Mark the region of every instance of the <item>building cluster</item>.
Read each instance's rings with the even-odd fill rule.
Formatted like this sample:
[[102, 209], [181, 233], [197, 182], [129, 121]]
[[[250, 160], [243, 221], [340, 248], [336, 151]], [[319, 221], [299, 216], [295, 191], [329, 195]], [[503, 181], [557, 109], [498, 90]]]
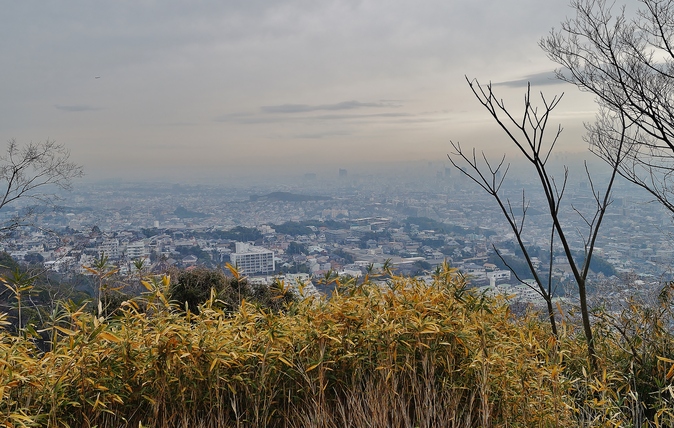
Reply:
[[[401, 274], [428, 275], [437, 266], [446, 261], [470, 277], [472, 284], [495, 290], [510, 284], [510, 290], [527, 297], [531, 288], [518, 282], [496, 255], [517, 258], [518, 254], [513, 235], [494, 201], [469, 182], [442, 169], [437, 174], [399, 183], [392, 178], [341, 174], [338, 180], [321, 181], [312, 173], [295, 183], [263, 187], [184, 186], [157, 184], [129, 184], [121, 183], [80, 185], [73, 193], [64, 195], [63, 206], [58, 210], [41, 212], [35, 220], [41, 227], [18, 230], [2, 241], [2, 249], [21, 262], [42, 263], [52, 271], [84, 273], [101, 256], [118, 265], [122, 273], [132, 273], [134, 261], [140, 259], [157, 272], [169, 266], [184, 268], [200, 265], [216, 267], [231, 263], [252, 280], [263, 282], [268, 278], [281, 274], [317, 280], [332, 273], [355, 278], [388, 267]], [[613, 275], [636, 275], [639, 282], [650, 283], [662, 277], [665, 268], [674, 262], [670, 239], [674, 230], [669, 215], [654, 204], [645, 204], [642, 197], [625, 187], [611, 206], [597, 244], [596, 255], [612, 269]], [[544, 252], [550, 245], [550, 225], [544, 213], [544, 200], [529, 199], [525, 227], [525, 243]], [[582, 232], [584, 219], [576, 215], [576, 210], [591, 209], [593, 201], [581, 185], [567, 188], [568, 209], [562, 213], [566, 226]], [[569, 267], [558, 252], [553, 259], [553, 278], [561, 284], [570, 281]], [[518, 182], [511, 190], [514, 201], [528, 183]], [[581, 255], [585, 244], [580, 235], [571, 243]], [[532, 259], [535, 264], [546, 266], [547, 261], [539, 253]], [[12, 218], [17, 212], [0, 212], [0, 220]], [[593, 272], [591, 281], [600, 281], [605, 274]], [[274, 197], [250, 197], [279, 190]], [[252, 235], [232, 235], [238, 230]]]

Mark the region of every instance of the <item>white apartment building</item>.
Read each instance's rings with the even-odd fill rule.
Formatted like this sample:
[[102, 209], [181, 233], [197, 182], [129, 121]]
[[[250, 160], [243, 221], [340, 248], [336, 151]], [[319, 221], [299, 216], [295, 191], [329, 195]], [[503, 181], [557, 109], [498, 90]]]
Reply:
[[237, 267], [244, 275], [265, 275], [273, 273], [275, 269], [274, 252], [262, 247], [256, 247], [247, 243], [236, 242], [236, 252], [230, 254], [230, 258], [231, 264]]
[[149, 256], [149, 251], [143, 240], [130, 243], [126, 246], [125, 254], [127, 258], [132, 260], [139, 259], [144, 257]]
[[511, 278], [511, 271], [509, 270], [496, 270], [491, 272], [487, 272], [486, 275], [489, 280], [500, 281], [509, 281]]
[[99, 253], [99, 257], [107, 256], [111, 260], [115, 260], [119, 259], [120, 255], [119, 246], [119, 239], [106, 239], [98, 248]]

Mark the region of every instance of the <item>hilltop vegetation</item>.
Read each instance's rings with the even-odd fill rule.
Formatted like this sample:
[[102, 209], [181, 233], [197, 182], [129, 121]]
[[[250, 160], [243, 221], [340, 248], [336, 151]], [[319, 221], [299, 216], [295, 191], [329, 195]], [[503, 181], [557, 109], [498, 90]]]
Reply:
[[[211, 293], [196, 311], [170, 302], [171, 280], [153, 277], [143, 279], [144, 294], [121, 303], [119, 310], [99, 318], [84, 306], [57, 302], [43, 332], [48, 336], [43, 349], [38, 348], [35, 329], [23, 328], [16, 334], [0, 329], [0, 418], [10, 426], [181, 426], [314, 427], [561, 426], [614, 426], [671, 425], [674, 419], [671, 390], [673, 341], [667, 326], [672, 321], [668, 287], [662, 292], [658, 305], [646, 307], [634, 302], [620, 315], [596, 313], [597, 348], [601, 368], [593, 373], [589, 368], [581, 335], [568, 315], [564, 317], [558, 341], [551, 335], [548, 323], [533, 314], [513, 318], [504, 300], [487, 298], [468, 289], [465, 279], [447, 266], [435, 272], [432, 284], [393, 275], [384, 287], [370, 282], [376, 275], [362, 283], [338, 281], [332, 298], [283, 299], [288, 290], [282, 283], [271, 289], [269, 302], [282, 302], [275, 308], [241, 298], [233, 308]], [[236, 294], [236, 289], [215, 277], [214, 281]], [[212, 279], [206, 271], [191, 279]]]
[[237, 226], [227, 231], [217, 230], [205, 232], [194, 233], [198, 236], [207, 236], [218, 239], [226, 239], [243, 242], [254, 241], [261, 239], [263, 235], [255, 228], [250, 228], [241, 226]]
[[441, 233], [451, 235], [455, 234], [458, 235], [464, 235], [472, 233], [480, 235], [484, 235], [488, 237], [496, 234], [496, 232], [487, 229], [473, 228], [464, 228], [460, 226], [447, 224], [425, 217], [408, 217], [404, 224], [407, 226], [416, 225], [421, 230], [425, 231], [432, 230], [437, 233]]

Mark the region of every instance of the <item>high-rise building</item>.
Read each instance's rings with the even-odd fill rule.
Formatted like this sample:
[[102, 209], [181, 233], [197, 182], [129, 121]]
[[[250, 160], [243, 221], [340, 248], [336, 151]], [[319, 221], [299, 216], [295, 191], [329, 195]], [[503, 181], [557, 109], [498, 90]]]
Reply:
[[257, 274], [264, 275], [271, 274], [275, 271], [274, 253], [271, 251], [262, 247], [256, 247], [247, 243], [236, 242], [236, 251], [230, 255], [230, 262], [235, 266], [245, 275], [253, 275]]

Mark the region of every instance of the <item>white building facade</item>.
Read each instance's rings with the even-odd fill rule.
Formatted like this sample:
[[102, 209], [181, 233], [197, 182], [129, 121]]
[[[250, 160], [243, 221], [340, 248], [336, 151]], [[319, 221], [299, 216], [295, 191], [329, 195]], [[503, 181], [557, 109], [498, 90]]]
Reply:
[[250, 244], [237, 242], [235, 252], [230, 254], [230, 258], [231, 264], [237, 267], [244, 275], [265, 275], [272, 274], [275, 270], [274, 252], [262, 247], [256, 247]]
[[136, 259], [140, 259], [149, 256], [149, 252], [145, 242], [141, 240], [142, 241], [138, 241], [130, 243], [126, 246], [125, 254], [127, 258], [132, 260]]
[[99, 257], [107, 257], [111, 260], [118, 260], [120, 257], [120, 244], [118, 239], [105, 239], [98, 249]]

